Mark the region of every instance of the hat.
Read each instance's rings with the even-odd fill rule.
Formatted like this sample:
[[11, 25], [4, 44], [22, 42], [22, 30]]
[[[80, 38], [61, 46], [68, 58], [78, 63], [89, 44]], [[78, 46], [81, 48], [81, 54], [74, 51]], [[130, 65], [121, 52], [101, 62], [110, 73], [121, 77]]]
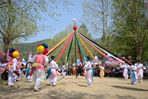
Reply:
[[55, 58], [55, 56], [51, 56], [51, 59], [54, 60]]
[[90, 61], [90, 57], [88, 56], [86, 56], [86, 61]]

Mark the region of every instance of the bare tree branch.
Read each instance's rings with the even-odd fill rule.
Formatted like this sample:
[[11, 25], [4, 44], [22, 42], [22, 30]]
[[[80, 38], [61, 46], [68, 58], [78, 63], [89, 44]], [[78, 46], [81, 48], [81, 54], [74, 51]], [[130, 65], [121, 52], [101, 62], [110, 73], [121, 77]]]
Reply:
[[4, 33], [0, 30], [0, 34], [4, 37], [1, 38], [5, 38], [5, 37]]

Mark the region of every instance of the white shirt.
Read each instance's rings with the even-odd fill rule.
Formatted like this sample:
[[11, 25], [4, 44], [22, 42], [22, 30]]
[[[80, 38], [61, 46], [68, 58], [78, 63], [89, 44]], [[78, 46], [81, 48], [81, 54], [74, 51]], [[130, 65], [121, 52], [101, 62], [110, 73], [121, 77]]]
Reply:
[[143, 64], [141, 63], [138, 64], [137, 62], [137, 67], [139, 70], [139, 72], [143, 72]]
[[52, 60], [49, 65], [50, 68], [58, 69], [58, 67], [57, 63], [53, 60]]
[[17, 64], [17, 59], [15, 57], [13, 60], [13, 67], [12, 65], [13, 70], [16, 70]]
[[91, 62], [88, 61], [88, 63], [87, 61], [84, 67], [86, 70], [89, 69], [91, 69]]
[[0, 63], [0, 67], [5, 67], [7, 64], [8, 63]]
[[137, 68], [137, 65], [135, 64], [131, 66], [131, 70], [135, 70], [136, 72]]

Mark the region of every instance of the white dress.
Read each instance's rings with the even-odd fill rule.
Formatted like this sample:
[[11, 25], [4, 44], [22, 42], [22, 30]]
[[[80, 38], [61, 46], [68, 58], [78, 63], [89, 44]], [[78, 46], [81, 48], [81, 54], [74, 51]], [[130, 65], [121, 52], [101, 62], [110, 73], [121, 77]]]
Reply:
[[139, 65], [137, 62], [137, 72], [138, 80], [141, 80], [143, 77], [143, 64], [139, 63]]
[[64, 64], [62, 67], [62, 76], [65, 77], [66, 73], [66, 66]]
[[124, 79], [128, 79], [128, 71], [129, 65], [125, 64], [121, 65], [120, 67], [124, 69], [123, 72]]
[[88, 63], [87, 61], [84, 67], [85, 71], [85, 77], [88, 82], [88, 86], [92, 84], [92, 71], [91, 62], [88, 61]]
[[16, 71], [17, 63], [17, 59], [15, 58], [13, 59], [12, 60], [12, 66], [9, 68], [8, 73], [8, 85], [15, 85], [16, 78], [16, 74], [15, 76], [14, 71]]
[[138, 78], [137, 75], [137, 65], [135, 64], [130, 67], [131, 71], [131, 80], [132, 84], [136, 84]]
[[52, 85], [56, 85], [57, 81], [57, 73], [56, 69], [58, 69], [58, 67], [57, 63], [53, 60], [52, 60], [49, 65], [49, 68], [51, 68], [51, 74], [49, 78], [50, 80], [50, 84]]

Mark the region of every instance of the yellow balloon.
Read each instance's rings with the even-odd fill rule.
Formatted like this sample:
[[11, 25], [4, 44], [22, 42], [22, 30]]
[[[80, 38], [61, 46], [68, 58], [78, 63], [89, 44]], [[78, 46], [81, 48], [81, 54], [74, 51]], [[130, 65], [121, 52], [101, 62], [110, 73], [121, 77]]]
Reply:
[[41, 45], [36, 48], [37, 53], [43, 53], [44, 49], [45, 48]]
[[14, 58], [18, 58], [19, 56], [19, 52], [18, 51], [14, 51], [12, 54]]

